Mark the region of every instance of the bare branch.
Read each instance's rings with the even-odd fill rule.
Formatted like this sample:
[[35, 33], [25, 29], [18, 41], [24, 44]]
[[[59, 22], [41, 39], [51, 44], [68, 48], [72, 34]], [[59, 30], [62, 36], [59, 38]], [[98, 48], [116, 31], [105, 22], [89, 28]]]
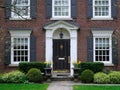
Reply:
[[23, 10], [27, 10], [27, 8], [21, 9], [16, 7], [16, 0], [13, 0], [15, 1], [11, 4], [5, 5], [0, 4], [0, 8], [10, 10], [12, 12], [13, 12], [18, 15], [21, 19], [26, 20], [28, 19], [26, 18], [21, 15], [21, 13]]
[[5, 6], [4, 5], [0, 5], [0, 8], [5, 8]]

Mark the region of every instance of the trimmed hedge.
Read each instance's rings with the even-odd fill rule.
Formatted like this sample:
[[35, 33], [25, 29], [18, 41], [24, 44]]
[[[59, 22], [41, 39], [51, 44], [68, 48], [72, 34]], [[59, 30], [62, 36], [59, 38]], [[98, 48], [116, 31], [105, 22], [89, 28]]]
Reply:
[[42, 82], [43, 78], [40, 70], [36, 68], [31, 68], [26, 75], [29, 81], [32, 82]]
[[85, 70], [81, 73], [81, 77], [80, 78], [83, 83], [92, 83], [93, 82], [94, 74], [92, 70], [87, 69]]
[[26, 75], [23, 73], [19, 71], [11, 71], [13, 72], [4, 73], [1, 77], [2, 80], [1, 83], [24, 83], [27, 79], [26, 80]]
[[91, 70], [95, 73], [103, 71], [104, 67], [104, 64], [100, 62], [84, 62], [80, 63], [79, 67], [81, 68], [80, 71], [80, 75], [81, 73], [82, 72], [87, 69]]
[[110, 83], [113, 84], [120, 84], [120, 72], [118, 71], [111, 71], [108, 75], [110, 79]]
[[118, 71], [111, 71], [111, 72], [107, 74], [102, 72], [96, 73], [94, 76], [94, 82], [100, 84], [120, 84], [120, 72]]
[[110, 83], [110, 79], [108, 75], [107, 74], [102, 72], [99, 72], [95, 74], [94, 77], [94, 83], [101, 84], [106, 84]]
[[36, 68], [40, 70], [42, 72], [44, 72], [44, 68], [46, 67], [46, 64], [42, 62], [21, 62], [23, 63], [19, 63], [19, 70], [25, 73], [26, 73], [32, 68]]
[[2, 83], [3, 82], [2, 77], [4, 75], [0, 73], [0, 83]]

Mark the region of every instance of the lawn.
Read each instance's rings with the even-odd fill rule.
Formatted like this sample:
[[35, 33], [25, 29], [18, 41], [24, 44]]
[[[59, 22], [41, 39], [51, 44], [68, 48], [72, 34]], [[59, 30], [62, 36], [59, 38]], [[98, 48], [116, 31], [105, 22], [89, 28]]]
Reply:
[[48, 84], [0, 84], [0, 90], [47, 90]]
[[103, 86], [91, 85], [74, 85], [73, 87], [74, 89], [72, 90], [120, 90], [120, 86], [113, 86], [109, 85], [111, 86], [105, 86], [107, 85]]

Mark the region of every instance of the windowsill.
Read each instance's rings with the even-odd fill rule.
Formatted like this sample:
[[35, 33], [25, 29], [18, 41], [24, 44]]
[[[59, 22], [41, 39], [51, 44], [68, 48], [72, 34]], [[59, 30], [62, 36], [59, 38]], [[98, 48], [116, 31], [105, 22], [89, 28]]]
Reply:
[[71, 18], [50, 18], [50, 20], [74, 20]]
[[114, 66], [114, 64], [110, 63], [104, 63], [104, 66]]
[[91, 18], [91, 20], [113, 20], [113, 18]]
[[18, 67], [19, 64], [9, 64], [9, 67]]
[[11, 18], [13, 17], [9, 18], [9, 20], [31, 20], [31, 18], [23, 18], [25, 17], [21, 18], [23, 17], [19, 18]]

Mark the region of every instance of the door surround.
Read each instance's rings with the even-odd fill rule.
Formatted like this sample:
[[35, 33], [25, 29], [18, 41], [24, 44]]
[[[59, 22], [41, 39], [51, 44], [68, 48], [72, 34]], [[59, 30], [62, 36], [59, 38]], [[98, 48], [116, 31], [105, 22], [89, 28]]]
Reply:
[[[73, 76], [73, 72], [74, 73], [72, 68], [75, 67], [72, 65], [74, 64], [72, 63], [77, 61], [77, 32], [79, 28], [79, 26], [72, 22], [71, 24], [71, 22], [63, 21], [55, 21], [57, 22], [53, 22], [49, 24], [46, 24], [44, 27], [45, 31], [46, 29], [45, 36], [45, 40], [46, 38], [45, 42], [46, 40], [45, 45], [45, 58], [46, 62], [51, 62], [51, 61], [53, 58], [53, 41], [54, 37], [52, 36], [54, 36], [54, 32], [57, 32], [57, 30], [61, 29], [61, 28], [67, 31], [68, 32], [70, 36], [69, 35], [70, 43], [70, 75]], [[50, 66], [53, 68], [53, 65]]]

